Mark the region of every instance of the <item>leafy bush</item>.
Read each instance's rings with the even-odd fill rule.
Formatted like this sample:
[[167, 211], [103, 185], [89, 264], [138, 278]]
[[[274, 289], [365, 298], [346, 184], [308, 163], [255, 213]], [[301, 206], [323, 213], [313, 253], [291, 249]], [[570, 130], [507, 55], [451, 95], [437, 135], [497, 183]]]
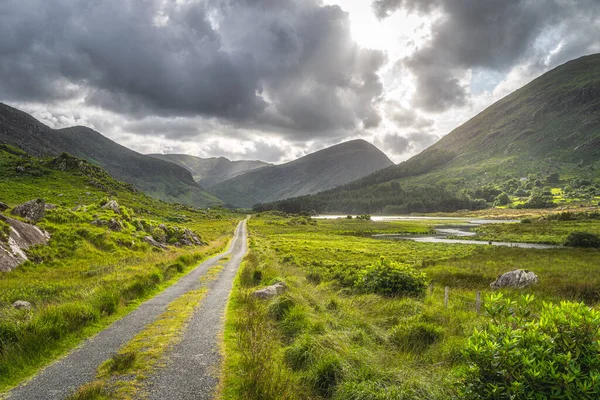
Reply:
[[356, 216], [356, 219], [359, 220], [371, 220], [371, 215], [369, 214], [362, 214], [364, 215], [360, 215]]
[[497, 196], [495, 200], [495, 205], [502, 206], [510, 204], [510, 198], [508, 194], [504, 192], [503, 192]]
[[491, 319], [485, 327], [474, 331], [463, 353], [468, 364], [462, 370], [462, 379], [460, 383], [461, 399], [596, 399], [600, 397], [600, 313], [580, 303], [562, 302], [558, 305], [544, 303], [539, 318], [530, 312], [533, 296], [524, 296], [519, 303], [504, 298], [500, 294], [492, 296], [485, 307]]
[[358, 277], [355, 283], [355, 287], [361, 291], [371, 293], [376, 293], [388, 296], [419, 296], [424, 294], [427, 286], [427, 279], [425, 274], [407, 265], [393, 262], [381, 258], [377, 263], [368, 266], [358, 272]]
[[573, 232], [569, 234], [564, 243], [565, 246], [572, 247], [595, 248], [600, 248], [600, 236], [591, 233], [583, 232]]

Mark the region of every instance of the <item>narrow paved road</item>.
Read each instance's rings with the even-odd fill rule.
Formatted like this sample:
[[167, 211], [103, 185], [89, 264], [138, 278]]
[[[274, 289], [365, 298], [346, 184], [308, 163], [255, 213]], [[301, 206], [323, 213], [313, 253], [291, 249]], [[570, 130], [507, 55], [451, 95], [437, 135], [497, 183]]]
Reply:
[[237, 270], [246, 252], [246, 240], [241, 240], [236, 243], [230, 260], [224, 267], [218, 278], [209, 287], [209, 291], [191, 320], [181, 342], [173, 349], [166, 367], [158, 372], [156, 376], [152, 377], [148, 386], [151, 400], [199, 400], [212, 399], [217, 385], [220, 362], [219, 338], [223, 328], [223, 319], [228, 299]]
[[[232, 242], [228, 250], [204, 262], [160, 294], [142, 304], [135, 310], [86, 342], [80, 347], [60, 360], [47, 367], [31, 380], [9, 392], [7, 399], [12, 400], [62, 400], [82, 385], [93, 380], [99, 365], [128, 342], [148, 324], [152, 322], [165, 311], [169, 303], [186, 293], [199, 287], [199, 278], [220, 261], [225, 255], [231, 255], [231, 259], [219, 277], [210, 293], [204, 301], [211, 301], [211, 307], [216, 307], [214, 302], [220, 298], [227, 299], [236, 270], [246, 251], [246, 235], [245, 220], [238, 225]], [[198, 321], [198, 317], [202, 318], [202, 313], [197, 313], [190, 325], [190, 329], [204, 322]], [[220, 326], [220, 321], [213, 318], [209, 323], [216, 323]], [[210, 359], [211, 364], [216, 358], [212, 355]], [[188, 334], [183, 342], [189, 342]], [[162, 399], [174, 398], [169, 395]], [[202, 310], [208, 308], [203, 305]], [[205, 315], [210, 316], [212, 311]], [[198, 338], [204, 340], [208, 338]]]

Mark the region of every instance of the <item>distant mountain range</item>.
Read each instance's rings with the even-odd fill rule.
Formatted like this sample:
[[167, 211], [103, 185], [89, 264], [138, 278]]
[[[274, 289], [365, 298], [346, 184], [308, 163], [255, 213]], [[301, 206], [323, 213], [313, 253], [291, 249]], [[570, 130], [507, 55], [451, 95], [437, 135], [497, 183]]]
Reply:
[[206, 191], [196, 183], [189, 171], [175, 164], [140, 154], [116, 143], [91, 129], [79, 126], [57, 130], [50, 128], [24, 112], [0, 103], [0, 142], [16, 146], [34, 156], [55, 156], [65, 152], [77, 157], [82, 158], [107, 170], [113, 177], [132, 184], [140, 190], [156, 198], [170, 202], [177, 202], [200, 207], [222, 204], [220, 200]]
[[224, 157], [220, 157], [202, 158], [184, 154], [149, 154], [149, 156], [166, 161], [172, 162], [185, 168], [191, 172], [195, 181], [205, 188], [209, 188], [226, 180], [256, 169], [272, 165], [263, 161], [253, 160], [232, 161]]
[[599, 178], [600, 164], [600, 53], [571, 61], [552, 70], [494, 104], [444, 137], [434, 145], [403, 163], [381, 170], [349, 184], [317, 195], [300, 197], [258, 207], [262, 209], [275, 208], [290, 211], [308, 211], [314, 209], [320, 212], [389, 212], [393, 213], [454, 210], [473, 206], [463, 192], [473, 192], [487, 185], [500, 185], [505, 181], [533, 175], [541, 179], [556, 172], [564, 177]]
[[257, 203], [282, 199], [327, 190], [352, 181], [393, 164], [386, 155], [372, 145], [362, 140], [356, 140], [336, 145], [282, 165], [274, 165], [259, 161], [231, 161], [225, 158], [202, 158], [186, 155], [143, 155], [116, 143], [90, 128], [79, 126], [62, 129], [53, 129], [43, 124], [30, 115], [4, 104], [0, 103], [0, 142], [15, 146], [34, 156], [56, 156], [64, 152], [86, 160], [105, 169], [115, 178], [132, 184], [140, 190], [158, 199], [201, 207], [225, 204], [237, 207], [250, 207]]
[[311, 194], [330, 189], [350, 182], [370, 174], [375, 171], [394, 165], [392, 161], [382, 152], [371, 144], [363, 140], [352, 140], [313, 153], [288, 163], [263, 167], [232, 178], [210, 187], [211, 192], [226, 203], [238, 207], [250, 207], [257, 203], [274, 201], [291, 197]]

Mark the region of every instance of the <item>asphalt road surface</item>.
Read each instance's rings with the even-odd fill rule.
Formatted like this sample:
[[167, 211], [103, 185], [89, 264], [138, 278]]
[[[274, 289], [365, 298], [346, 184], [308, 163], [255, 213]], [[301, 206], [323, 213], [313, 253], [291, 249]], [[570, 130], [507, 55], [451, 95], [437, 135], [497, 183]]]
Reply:
[[227, 255], [231, 256], [216, 280], [209, 285], [210, 289], [185, 332], [183, 341], [176, 347], [171, 355], [171, 361], [164, 370], [159, 371], [155, 379], [150, 382], [152, 398], [169, 399], [200, 399], [209, 398], [217, 383], [214, 369], [218, 369], [219, 357], [217, 345], [218, 336], [223, 325], [221, 320], [237, 269], [246, 252], [246, 242], [247, 238], [245, 220], [238, 225], [232, 242], [228, 250], [204, 262], [164, 291], [140, 305], [137, 309], [86, 341], [79, 347], [61, 359], [45, 368], [33, 378], [9, 392], [7, 400], [63, 400], [84, 384], [90, 382], [95, 378], [98, 366], [116, 352], [165, 311], [170, 303], [189, 291], [196, 289], [202, 284], [198, 280], [212, 267], [219, 264], [220, 260]]

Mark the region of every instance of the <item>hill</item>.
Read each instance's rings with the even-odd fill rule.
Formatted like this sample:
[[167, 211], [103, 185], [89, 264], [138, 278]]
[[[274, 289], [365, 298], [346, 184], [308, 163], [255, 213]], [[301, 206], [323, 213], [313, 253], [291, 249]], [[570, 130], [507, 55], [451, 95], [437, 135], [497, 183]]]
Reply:
[[170, 202], [177, 202], [202, 207], [221, 203], [219, 200], [204, 190], [194, 181], [190, 172], [175, 164], [143, 155], [118, 144], [91, 129], [80, 126], [57, 130], [50, 128], [24, 112], [0, 103], [0, 142], [16, 146], [34, 156], [56, 156], [64, 152], [85, 159], [94, 164], [102, 167], [117, 179], [130, 183], [140, 190], [156, 198]]
[[310, 210], [337, 212], [399, 213], [408, 212], [443, 211], [491, 206], [497, 195], [506, 192], [514, 199], [525, 202], [538, 195], [544, 186], [551, 183], [567, 191], [580, 188], [582, 180], [587, 181], [588, 195], [592, 198], [598, 195], [596, 185], [600, 163], [600, 53], [571, 61], [544, 74], [527, 85], [502, 99], [444, 137], [428, 149], [401, 164], [379, 171], [345, 186], [317, 195], [259, 207], [259, 209]]
[[267, 166], [273, 165], [262, 161], [254, 160], [248, 160], [232, 161], [224, 157], [220, 157], [202, 158], [184, 154], [148, 154], [148, 156], [177, 164], [185, 168], [191, 172], [195, 181], [205, 188], [209, 188], [226, 180], [250, 171]]
[[339, 186], [365, 176], [380, 169], [393, 165], [392, 161], [382, 152], [371, 144], [363, 140], [353, 140], [321, 150], [285, 164], [264, 167], [238, 176], [211, 187], [211, 192], [227, 203], [240, 207], [250, 207], [255, 204], [315, 193]]

